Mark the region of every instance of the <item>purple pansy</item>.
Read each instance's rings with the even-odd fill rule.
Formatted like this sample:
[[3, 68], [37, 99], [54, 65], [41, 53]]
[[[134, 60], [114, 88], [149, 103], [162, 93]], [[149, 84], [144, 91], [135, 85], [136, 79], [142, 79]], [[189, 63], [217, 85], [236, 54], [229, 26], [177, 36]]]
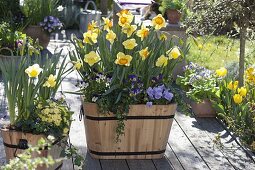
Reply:
[[150, 107], [154, 104], [151, 102], [147, 102], [146, 105], [148, 107]]
[[152, 100], [154, 97], [154, 90], [150, 87], [149, 87], [146, 92], [147, 92], [147, 93]]
[[170, 91], [169, 93], [168, 90], [165, 90], [163, 94], [163, 96], [166, 100], [171, 101], [173, 97], [173, 95]]

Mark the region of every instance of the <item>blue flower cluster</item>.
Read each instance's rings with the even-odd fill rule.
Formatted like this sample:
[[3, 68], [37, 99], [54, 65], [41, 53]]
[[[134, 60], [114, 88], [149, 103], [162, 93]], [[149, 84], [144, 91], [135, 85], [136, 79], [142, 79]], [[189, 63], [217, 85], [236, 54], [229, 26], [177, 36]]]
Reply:
[[137, 75], [131, 74], [132, 75], [128, 75], [128, 84], [129, 82], [131, 86], [129, 91], [129, 95], [132, 96], [137, 96], [137, 95], [142, 93], [143, 91], [143, 84], [139, 77]]
[[[150, 100], [154, 100], [165, 99], [169, 102], [173, 99], [174, 96], [173, 93], [169, 92], [170, 89], [168, 89], [164, 86], [166, 85], [159, 85], [161, 86], [152, 87], [154, 88], [150, 87], [146, 90], [147, 95], [148, 95]], [[152, 102], [150, 101], [146, 103], [147, 106], [151, 106], [152, 104]]]
[[63, 26], [63, 25], [57, 17], [51, 16], [46, 16], [43, 21], [44, 22], [40, 22], [40, 26], [46, 31], [50, 33], [54, 31], [62, 28]]

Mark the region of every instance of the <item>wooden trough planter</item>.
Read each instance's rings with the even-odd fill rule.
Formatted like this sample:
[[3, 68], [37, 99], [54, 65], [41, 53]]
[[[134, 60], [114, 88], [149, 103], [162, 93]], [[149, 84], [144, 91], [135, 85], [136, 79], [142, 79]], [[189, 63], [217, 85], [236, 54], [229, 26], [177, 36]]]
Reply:
[[[24, 150], [28, 148], [27, 145], [31, 145], [33, 146], [37, 145], [39, 139], [43, 138], [47, 138], [43, 135], [37, 135], [29, 133], [24, 133], [19, 131], [6, 129], [7, 128], [1, 128], [0, 131], [1, 131], [1, 135], [3, 139], [3, 143], [5, 148], [6, 158], [7, 161], [14, 158], [19, 154], [23, 152]], [[53, 159], [57, 159], [60, 158], [60, 154], [63, 149], [60, 145], [60, 141], [57, 141], [52, 144], [50, 151], [48, 148], [43, 148], [41, 152], [41, 154], [35, 153], [32, 154], [32, 157], [46, 157], [49, 155], [51, 155]], [[61, 169], [63, 163], [62, 161], [60, 162], [55, 164], [47, 169], [44, 165], [38, 167], [37, 170], [56, 170]]]
[[214, 108], [213, 109], [212, 104], [210, 100], [209, 99], [205, 99], [203, 100], [199, 103], [195, 102], [191, 102], [191, 106], [192, 110], [198, 118], [199, 117], [216, 117], [216, 112]]
[[84, 120], [85, 126], [87, 145], [89, 152], [93, 158], [102, 159], [158, 159], [163, 157], [166, 147], [169, 136], [172, 123], [176, 109], [177, 105], [176, 104], [164, 105], [154, 105], [150, 107], [143, 105], [130, 105], [129, 113], [125, 122], [125, 126], [124, 135], [120, 137], [121, 142], [116, 143], [115, 139], [116, 135], [116, 131], [117, 121], [116, 117], [112, 114], [106, 116], [101, 114], [100, 113], [96, 104], [94, 103], [83, 103], [83, 108], [85, 113]]

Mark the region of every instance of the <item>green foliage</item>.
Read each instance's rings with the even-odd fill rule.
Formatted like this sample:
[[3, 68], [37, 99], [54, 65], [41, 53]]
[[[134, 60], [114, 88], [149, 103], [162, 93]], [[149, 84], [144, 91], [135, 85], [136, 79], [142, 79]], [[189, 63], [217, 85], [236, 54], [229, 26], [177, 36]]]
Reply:
[[162, 1], [161, 5], [159, 9], [162, 13], [163, 15], [167, 9], [173, 9], [180, 10], [184, 8], [186, 4], [185, 0], [162, 0]]
[[41, 23], [45, 17], [48, 16], [57, 16], [58, 14], [57, 8], [58, 4], [58, 0], [24, 0], [24, 2], [23, 6], [21, 6], [22, 11], [27, 18], [28, 22], [28, 24], [34, 25], [38, 25], [40, 21]]
[[9, 1], [4, 0], [0, 0], [0, 21], [8, 21], [6, 20], [11, 19], [16, 16], [20, 14], [19, 1], [20, 0], [7, 0]]
[[214, 99], [217, 88], [216, 87], [216, 83], [213, 72], [205, 68], [193, 63], [189, 63], [185, 68], [184, 76], [178, 76], [176, 83], [184, 90], [185, 90], [188, 97], [196, 102], [200, 102], [201, 100], [208, 99]]

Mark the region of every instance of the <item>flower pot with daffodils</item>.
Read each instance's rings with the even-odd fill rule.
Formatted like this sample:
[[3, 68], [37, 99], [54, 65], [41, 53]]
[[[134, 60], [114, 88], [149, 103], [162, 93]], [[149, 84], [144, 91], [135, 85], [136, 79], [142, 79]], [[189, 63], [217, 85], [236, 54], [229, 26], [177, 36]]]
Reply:
[[96, 23], [88, 31], [84, 33], [82, 40], [75, 37], [72, 40], [75, 46], [76, 50], [71, 53], [70, 57], [74, 65], [74, 67], [82, 78], [80, 93], [84, 96], [82, 100], [83, 106], [86, 139], [89, 152], [94, 158], [107, 159], [143, 159], [162, 158], [165, 151], [173, 119], [176, 109], [174, 90], [172, 86], [172, 71], [174, 67], [182, 58], [185, 55], [179, 47], [173, 46], [171, 42], [168, 42], [158, 36], [157, 31], [166, 25], [164, 18], [160, 15], [156, 16], [152, 21], [152, 27], [147, 27], [143, 25], [132, 24], [134, 16], [128, 10], [124, 10], [117, 14], [119, 18], [118, 24], [112, 26], [110, 19], [104, 19], [104, 23], [101, 26]]
[[[60, 54], [57, 54], [48, 59], [46, 63], [42, 63], [42, 57], [36, 55], [33, 61], [29, 55], [22, 57], [18, 64], [17, 68], [14, 63], [16, 63], [15, 59], [11, 59], [11, 61], [0, 60], [0, 68], [3, 74], [3, 78], [5, 87], [5, 91], [8, 102], [8, 110], [10, 117], [10, 125], [1, 128], [1, 134], [5, 148], [6, 156], [7, 161], [14, 158], [29, 148], [30, 145], [36, 145], [42, 137], [45, 141], [49, 135], [54, 137], [51, 150], [48, 150], [48, 147], [42, 148], [40, 153], [33, 153], [33, 157], [41, 157], [41, 158], [50, 156], [54, 159], [59, 158], [61, 152], [64, 148], [60, 146], [62, 140], [68, 133], [71, 121], [71, 117], [72, 113], [67, 106], [63, 97], [55, 98], [55, 95], [62, 80], [62, 76], [69, 72], [66, 68], [65, 59], [63, 62], [61, 67], [57, 70], [57, 64], [59, 60]], [[59, 168], [63, 164], [60, 162], [50, 166], [49, 169], [54, 169]], [[37, 169], [47, 169], [45, 165], [39, 163]]]
[[255, 67], [249, 67], [245, 72], [244, 81], [245, 79], [244, 86], [240, 87], [238, 81], [234, 79], [227, 74], [227, 69], [223, 68], [216, 70], [217, 78], [218, 89], [217, 94], [217, 98], [214, 98], [213, 105], [217, 112], [219, 116], [233, 132], [234, 134], [238, 136], [242, 144], [243, 144], [252, 150], [255, 151], [254, 143], [255, 139], [254, 135], [255, 133]]

